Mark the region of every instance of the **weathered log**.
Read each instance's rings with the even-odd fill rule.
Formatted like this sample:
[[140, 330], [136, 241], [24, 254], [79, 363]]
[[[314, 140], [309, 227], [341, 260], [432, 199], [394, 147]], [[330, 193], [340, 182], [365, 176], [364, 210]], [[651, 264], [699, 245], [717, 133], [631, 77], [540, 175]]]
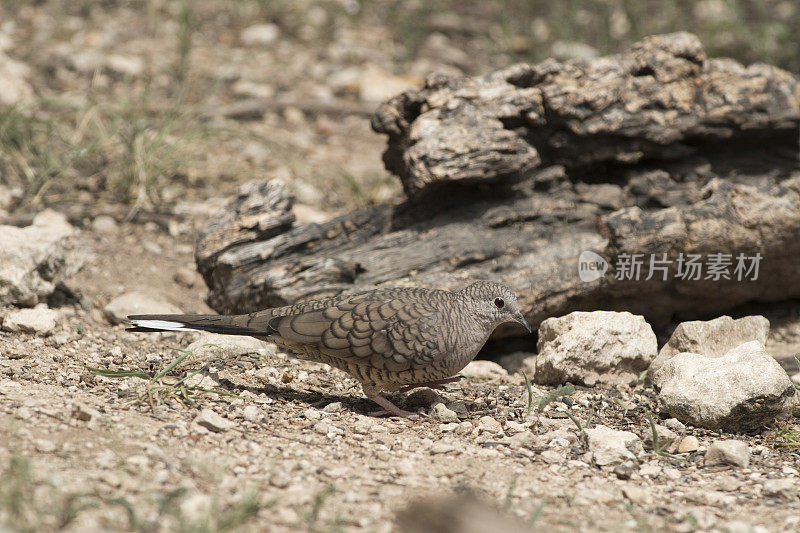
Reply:
[[[701, 192], [702, 200], [681, 208], [674, 207], [648, 212], [636, 207], [622, 210], [603, 217], [604, 233], [610, 238], [603, 253], [617, 268], [614, 276], [603, 278], [606, 305], [644, 315], [657, 324], [663, 324], [674, 316], [687, 318], [715, 314], [751, 301], [774, 302], [800, 296], [800, 207], [800, 173], [765, 189], [713, 179]], [[630, 271], [630, 258], [639, 253], [644, 264], [638, 280], [617, 279]], [[693, 274], [688, 262], [694, 255], [701, 269]], [[649, 264], [664, 266], [663, 270], [655, 270], [650, 278]]]
[[[625, 54], [588, 63], [555, 63], [517, 67], [477, 79], [446, 79], [396, 97], [377, 114], [373, 122], [390, 135], [386, 166], [399, 174], [410, 197], [402, 203], [359, 210], [321, 224], [294, 224], [288, 192], [278, 181], [250, 186], [208, 225], [198, 241], [197, 263], [211, 290], [208, 301], [218, 312], [244, 312], [312, 297], [384, 285], [421, 285], [457, 289], [476, 278], [502, 279], [518, 293], [522, 310], [534, 327], [545, 318], [581, 309], [626, 309], [643, 314], [658, 327], [677, 315], [688, 317], [724, 312], [744, 302], [780, 300], [800, 296], [800, 164], [798, 160], [800, 90], [791, 75], [767, 66], [742, 67], [728, 60], [708, 61], [693, 36], [679, 34], [648, 39]], [[681, 255], [700, 254], [704, 261], [716, 253], [749, 256], [761, 253], [758, 279], [737, 280], [732, 263], [726, 279], [682, 280], [677, 269]], [[578, 257], [593, 249], [610, 264], [604, 275], [587, 283], [578, 276]], [[622, 263], [638, 253], [645, 262], [641, 279], [624, 279]], [[646, 281], [651, 253], [667, 267]], [[497, 335], [519, 334], [508, 328]]]
[[698, 38], [686, 32], [650, 37], [634, 45], [628, 52], [591, 61], [558, 62], [551, 59], [537, 65], [520, 64], [477, 78], [458, 78], [430, 75], [424, 88], [400, 94], [381, 106], [373, 118], [373, 129], [390, 137], [384, 159], [387, 169], [400, 176], [407, 194], [412, 197], [447, 182], [523, 179], [534, 169], [559, 164], [575, 171], [599, 171], [604, 164], [630, 165], [649, 160], [675, 160], [717, 149], [720, 143], [766, 141], [773, 140], [797, 146], [797, 121], [800, 114], [800, 85], [790, 73], [762, 63], [745, 67], [729, 59], [708, 60]]

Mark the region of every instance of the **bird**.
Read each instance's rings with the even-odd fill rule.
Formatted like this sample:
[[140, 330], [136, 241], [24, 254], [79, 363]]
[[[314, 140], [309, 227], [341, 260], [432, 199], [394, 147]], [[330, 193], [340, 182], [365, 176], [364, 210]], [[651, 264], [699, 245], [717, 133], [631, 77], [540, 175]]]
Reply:
[[531, 328], [519, 308], [517, 297], [509, 287], [499, 282], [483, 280], [474, 282], [457, 291], [412, 287], [389, 287], [345, 294], [237, 315], [140, 314], [128, 316], [128, 332], [203, 331], [220, 334], [245, 335], [272, 342], [299, 358], [324, 363], [343, 370], [359, 381], [365, 396], [380, 406], [381, 410], [370, 414], [417, 418], [418, 414], [401, 409], [385, 397], [383, 393], [402, 392], [419, 387], [440, 388], [463, 377], [455, 375], [471, 362], [499, 324], [515, 322], [531, 333]]

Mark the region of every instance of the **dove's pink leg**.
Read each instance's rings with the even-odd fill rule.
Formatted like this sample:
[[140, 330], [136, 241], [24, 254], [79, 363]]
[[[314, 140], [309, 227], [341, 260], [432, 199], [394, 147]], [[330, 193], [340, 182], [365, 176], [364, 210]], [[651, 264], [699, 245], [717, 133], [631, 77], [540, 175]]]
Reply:
[[422, 387], [426, 387], [434, 389], [442, 389], [444, 384], [456, 382], [461, 380], [464, 376], [458, 375], [456, 376], [440, 380], [425, 382], [418, 383], [405, 386], [400, 389], [399, 388], [399, 392], [405, 392], [412, 389]]
[[380, 416], [389, 415], [398, 416], [404, 418], [419, 418], [419, 414], [401, 409], [384, 397], [379, 394], [377, 394], [368, 398], [373, 401], [383, 408], [383, 410], [369, 413], [372, 416]]

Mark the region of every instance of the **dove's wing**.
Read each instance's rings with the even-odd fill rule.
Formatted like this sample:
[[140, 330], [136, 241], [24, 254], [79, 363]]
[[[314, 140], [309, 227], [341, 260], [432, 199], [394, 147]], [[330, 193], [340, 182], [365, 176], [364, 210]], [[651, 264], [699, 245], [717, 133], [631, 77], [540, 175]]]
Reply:
[[303, 304], [270, 310], [268, 315], [263, 312], [254, 314], [247, 325], [250, 330], [265, 330], [275, 340], [280, 339], [289, 343], [316, 347], [320, 353], [356, 364], [395, 372], [429, 365], [441, 351], [438, 330], [439, 314], [434, 303], [419, 290], [380, 290], [372, 292], [339, 297], [325, 301], [315, 302], [311, 307]]

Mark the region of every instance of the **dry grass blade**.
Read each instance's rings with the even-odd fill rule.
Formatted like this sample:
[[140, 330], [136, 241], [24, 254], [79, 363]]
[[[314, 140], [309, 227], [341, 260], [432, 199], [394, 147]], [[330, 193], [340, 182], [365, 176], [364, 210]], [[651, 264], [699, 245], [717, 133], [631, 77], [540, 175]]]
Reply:
[[146, 391], [137, 397], [137, 401], [147, 403], [154, 412], [155, 407], [163, 402], [166, 397], [174, 399], [183, 405], [189, 405], [196, 408], [199, 404], [195, 401], [198, 394], [212, 394], [242, 399], [243, 397], [234, 393], [220, 389], [203, 387], [199, 385], [186, 385], [187, 380], [206, 370], [207, 365], [187, 373], [172, 383], [164, 383], [164, 379], [179, 365], [192, 355], [191, 351], [175, 348], [171, 348], [181, 353], [160, 370], [152, 375], [144, 372], [131, 370], [110, 370], [87, 366], [87, 370], [102, 377], [119, 378], [136, 377], [147, 381]]
[[532, 410], [533, 406], [533, 398], [532, 387], [529, 379], [523, 370], [522, 373], [524, 379], [526, 390], [527, 398], [525, 416], [528, 416]]
[[775, 448], [781, 448], [791, 450], [796, 450], [800, 449], [800, 426], [792, 425], [788, 422], [786, 422], [781, 424], [775, 433], [767, 437], [766, 441], [770, 443]]
[[181, 352], [181, 355], [175, 359], [154, 376], [153, 375], [152, 381], [157, 381], [163, 377], [193, 353], [189, 351], [176, 348], [172, 348], [175, 350]]
[[94, 374], [106, 377], [120, 378], [129, 377], [137, 377], [149, 380], [153, 377], [143, 372], [138, 371], [118, 370], [111, 370], [94, 367], [87, 365], [84, 367]]

